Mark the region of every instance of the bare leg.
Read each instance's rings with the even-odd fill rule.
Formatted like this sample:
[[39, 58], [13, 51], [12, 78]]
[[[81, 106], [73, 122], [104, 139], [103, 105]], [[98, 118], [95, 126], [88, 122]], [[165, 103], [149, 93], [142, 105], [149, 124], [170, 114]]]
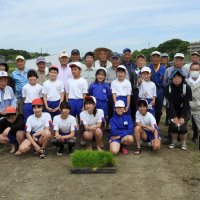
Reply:
[[101, 129], [99, 128], [97, 128], [94, 133], [96, 141], [96, 145], [97, 149], [98, 150], [102, 151], [101, 147], [102, 143], [102, 138], [103, 134]]
[[110, 145], [110, 151], [115, 155], [117, 155], [120, 150], [120, 145], [121, 147], [120, 143], [116, 142], [111, 142]]
[[92, 145], [91, 142], [93, 138], [94, 135], [92, 131], [84, 131], [83, 136], [83, 137], [86, 142], [86, 148], [91, 150], [92, 149]]

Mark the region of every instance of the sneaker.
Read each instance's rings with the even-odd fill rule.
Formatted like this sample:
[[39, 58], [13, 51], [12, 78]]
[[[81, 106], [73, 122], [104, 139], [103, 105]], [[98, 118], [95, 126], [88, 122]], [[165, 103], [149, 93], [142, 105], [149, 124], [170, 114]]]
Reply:
[[45, 149], [42, 149], [40, 155], [40, 159], [45, 159], [46, 157], [46, 153]]
[[148, 147], [152, 147], [152, 146], [151, 142], [147, 142], [146, 145]]
[[173, 143], [172, 143], [168, 146], [170, 149], [173, 149], [177, 146]]
[[124, 147], [123, 148], [122, 146], [121, 151], [123, 155], [127, 155], [129, 153], [127, 149]]
[[60, 146], [60, 147], [57, 152], [57, 154], [58, 156], [62, 156], [64, 151], [64, 146]]
[[187, 150], [187, 146], [185, 144], [181, 144], [181, 149], [183, 150]]

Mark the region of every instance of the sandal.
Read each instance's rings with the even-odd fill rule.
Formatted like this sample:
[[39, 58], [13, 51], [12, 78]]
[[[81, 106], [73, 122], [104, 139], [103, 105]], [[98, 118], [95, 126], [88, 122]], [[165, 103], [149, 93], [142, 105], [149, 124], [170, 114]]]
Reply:
[[137, 147], [134, 153], [136, 155], [137, 155], [141, 154], [142, 150], [142, 149]]

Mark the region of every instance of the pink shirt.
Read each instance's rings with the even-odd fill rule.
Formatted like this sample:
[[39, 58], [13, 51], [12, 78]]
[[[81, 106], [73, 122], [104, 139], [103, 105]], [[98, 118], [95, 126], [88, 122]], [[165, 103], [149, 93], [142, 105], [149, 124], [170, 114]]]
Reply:
[[71, 71], [71, 69], [68, 64], [67, 67], [64, 67], [58, 66], [59, 71], [58, 75], [58, 79], [63, 82], [64, 85], [66, 85], [67, 80], [73, 77]]

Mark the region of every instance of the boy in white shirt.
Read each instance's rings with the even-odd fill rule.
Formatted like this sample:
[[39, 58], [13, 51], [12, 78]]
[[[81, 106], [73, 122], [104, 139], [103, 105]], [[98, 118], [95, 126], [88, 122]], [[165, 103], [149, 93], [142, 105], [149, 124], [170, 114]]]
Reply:
[[53, 122], [54, 129], [55, 133], [54, 139], [52, 140], [52, 144], [57, 147], [59, 147], [59, 149], [57, 153], [57, 155], [63, 155], [64, 149], [64, 144], [68, 143], [68, 149], [67, 153], [70, 154], [71, 154], [73, 150], [73, 146], [75, 146], [76, 142], [75, 132], [77, 129], [77, 125], [75, 117], [69, 114], [71, 109], [69, 102], [63, 102], [60, 104], [60, 108], [61, 114], [54, 117]]
[[25, 123], [29, 116], [33, 114], [32, 103], [33, 100], [37, 98], [41, 98], [42, 96], [42, 87], [41, 85], [37, 83], [38, 76], [36, 72], [36, 71], [31, 69], [31, 70], [28, 71], [27, 78], [28, 76], [29, 83], [25, 85], [22, 89], [22, 96], [25, 100], [24, 101], [23, 112]]
[[46, 109], [50, 114], [52, 118], [57, 115], [60, 114], [59, 108], [60, 104], [64, 99], [64, 86], [63, 82], [57, 79], [58, 73], [58, 67], [56, 66], [51, 66], [49, 69], [49, 80], [45, 81], [43, 84], [43, 91], [42, 89], [44, 104]]
[[143, 67], [141, 70], [141, 78], [138, 79], [139, 97], [139, 99], [146, 99], [148, 103], [148, 112], [149, 112], [155, 116], [155, 109], [154, 107], [156, 99], [157, 94], [156, 91], [156, 87], [155, 83], [150, 80], [151, 78], [151, 69], [148, 67]]
[[129, 80], [125, 79], [126, 75], [126, 70], [125, 66], [121, 65], [119, 65], [116, 71], [117, 79], [112, 82], [111, 85], [112, 94], [114, 103], [114, 105], [117, 100], [122, 100], [125, 104], [125, 113], [129, 115], [130, 115], [130, 101], [132, 90], [131, 84]]
[[26, 139], [21, 144], [18, 150], [18, 155], [25, 153], [31, 149], [33, 146], [37, 154], [40, 154], [40, 158], [43, 159], [46, 157], [46, 148], [51, 139], [51, 134], [50, 130], [51, 118], [50, 114], [45, 112], [42, 112], [43, 108], [43, 101], [40, 99], [35, 99], [32, 101], [32, 105], [34, 114], [28, 117], [26, 124]]
[[86, 96], [84, 99], [84, 106], [85, 110], [80, 113], [80, 124], [83, 125], [84, 128], [83, 137], [85, 140], [87, 144], [86, 146], [88, 149], [92, 149], [92, 141], [94, 137], [96, 141], [96, 147], [98, 151], [102, 151], [101, 147], [103, 143], [102, 139], [103, 137], [102, 124], [104, 121], [104, 113], [102, 109], [97, 109], [96, 106], [96, 98], [92, 96]]
[[80, 62], [73, 62], [70, 66], [72, 72], [73, 78], [70, 78], [67, 82], [65, 86], [66, 96], [66, 102], [67, 100], [70, 104], [71, 108], [70, 114], [79, 119], [80, 114], [83, 108], [83, 100], [86, 95], [88, 92], [88, 85], [87, 81], [83, 78], [81, 77], [82, 65]]
[[136, 126], [134, 130], [134, 134], [136, 143], [136, 151], [134, 152], [137, 156], [138, 155], [142, 152], [141, 147], [140, 141], [142, 138], [142, 140], [147, 142], [151, 142], [152, 150], [154, 150], [155, 151], [160, 149], [160, 144], [161, 139], [157, 124], [156, 123], [155, 117], [149, 112], [147, 112], [148, 104], [147, 100], [143, 99], [139, 99], [138, 102], [138, 110], [136, 113]]

